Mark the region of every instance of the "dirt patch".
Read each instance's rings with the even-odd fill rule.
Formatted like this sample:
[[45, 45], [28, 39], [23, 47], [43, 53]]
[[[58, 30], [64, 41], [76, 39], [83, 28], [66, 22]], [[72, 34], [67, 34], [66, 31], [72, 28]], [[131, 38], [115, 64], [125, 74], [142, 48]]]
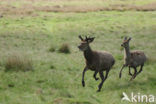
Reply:
[[22, 8], [18, 8], [10, 5], [0, 5], [0, 15], [9, 15], [7, 14], [12, 15], [35, 15], [35, 12], [33, 6], [29, 5], [30, 6], [25, 6], [27, 5], [20, 7]]
[[137, 10], [144, 11], [155, 11], [156, 9], [156, 2], [153, 3], [149, 4], [148, 4], [141, 6], [138, 7]]
[[130, 10], [141, 11], [155, 11], [156, 9], [156, 2], [153, 3], [140, 6], [132, 5], [128, 4], [130, 5], [123, 4], [113, 5], [109, 5], [111, 6], [107, 7], [106, 11], [107, 9], [110, 10], [118, 10], [116, 11], [124, 10], [122, 11], [126, 10]]
[[55, 6], [50, 6], [52, 7], [49, 6], [37, 8], [34, 8], [38, 11], [51, 12], [85, 12], [98, 11], [104, 9], [104, 7], [100, 7], [92, 6], [93, 7], [87, 6], [61, 6], [57, 5]]
[[108, 7], [100, 6], [92, 6], [82, 5], [78, 6], [64, 5], [47, 6], [38, 7], [34, 7], [35, 10], [37, 11], [52, 12], [86, 12], [101, 11], [114, 11], [112, 10], [120, 11], [129, 10], [144, 11], [155, 11], [156, 9], [156, 2], [154, 3], [141, 6], [131, 5], [122, 4], [114, 5], [109, 5]]
[[5, 14], [14, 15], [34, 15], [34, 16], [38, 14], [34, 14], [39, 11], [46, 12], [86, 12], [103, 11], [114, 11], [112, 10], [121, 11], [131, 10], [140, 11], [155, 11], [156, 9], [156, 2], [149, 4], [147, 4], [142, 6], [130, 5], [124, 4], [120, 4], [110, 5], [106, 7], [104, 6], [93, 6], [95, 5], [91, 6], [81, 5], [76, 6], [68, 5], [62, 5], [46, 6], [35, 6], [31, 4], [23, 4], [22, 6], [18, 7], [12, 6], [8, 4], [9, 5], [0, 5], [0, 15], [4, 14], [5, 16]]

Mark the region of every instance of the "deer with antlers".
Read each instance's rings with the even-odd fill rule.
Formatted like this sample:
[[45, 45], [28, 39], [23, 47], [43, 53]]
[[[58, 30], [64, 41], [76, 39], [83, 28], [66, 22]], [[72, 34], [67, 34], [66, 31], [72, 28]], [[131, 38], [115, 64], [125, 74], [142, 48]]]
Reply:
[[[146, 60], [146, 56], [145, 56], [144, 52], [140, 51], [133, 51], [131, 52], [129, 48], [129, 43], [131, 39], [132, 38], [129, 38], [125, 37], [123, 43], [122, 42], [121, 46], [124, 47], [125, 53], [124, 57], [124, 61], [125, 61], [121, 69], [119, 74], [119, 78], [121, 78], [122, 72], [122, 71], [124, 68], [125, 67], [129, 67], [129, 75], [133, 76], [132, 77], [130, 80], [136, 79], [134, 78], [142, 71], [144, 64]], [[134, 74], [131, 73], [130, 68], [133, 68], [134, 70]], [[140, 66], [140, 69], [137, 73], [137, 67]]]
[[[81, 40], [81, 42], [79, 46], [77, 47], [82, 51], [83, 51], [84, 56], [86, 61], [86, 65], [83, 71], [82, 76], [82, 86], [85, 87], [85, 82], [84, 80], [85, 72], [90, 69], [90, 70], [94, 71], [94, 72], [93, 76], [95, 80], [96, 80], [100, 79], [96, 77], [97, 73], [99, 73], [101, 80], [101, 82], [98, 87], [98, 91], [97, 89], [98, 92], [101, 91], [102, 86], [105, 80], [107, 79], [108, 75], [109, 72], [113, 65], [114, 65], [115, 61], [115, 60], [111, 54], [107, 52], [93, 51], [89, 45], [92, 41], [93, 43], [94, 37], [86, 37], [84, 40], [80, 35], [79, 37]], [[106, 75], [104, 76], [103, 72], [106, 71]]]

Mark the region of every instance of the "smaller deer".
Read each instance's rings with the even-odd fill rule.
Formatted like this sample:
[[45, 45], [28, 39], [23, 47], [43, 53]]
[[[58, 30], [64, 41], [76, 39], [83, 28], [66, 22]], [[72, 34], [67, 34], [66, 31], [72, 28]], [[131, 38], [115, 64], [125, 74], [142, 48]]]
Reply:
[[[93, 43], [94, 37], [90, 38], [91, 37], [86, 37], [84, 40], [80, 35], [79, 37], [81, 40], [81, 42], [79, 46], [77, 47], [82, 51], [83, 51], [86, 62], [86, 65], [83, 71], [82, 76], [82, 86], [85, 87], [85, 83], [84, 78], [85, 72], [89, 69], [93, 71], [94, 71], [94, 72], [93, 76], [95, 80], [96, 80], [100, 79], [96, 77], [97, 73], [99, 73], [101, 80], [102, 80], [98, 87], [98, 91], [97, 89], [98, 92], [101, 91], [102, 86], [104, 82], [107, 78], [109, 72], [113, 65], [114, 65], [115, 61], [113, 57], [110, 53], [106, 52], [92, 51], [91, 47], [89, 45], [92, 41]], [[104, 78], [103, 71], [106, 71], [106, 74]]]
[[[131, 38], [126, 39], [128, 38], [126, 37], [125, 36], [123, 43], [122, 42], [121, 46], [124, 47], [125, 52], [124, 57], [124, 61], [125, 61], [120, 71], [119, 78], [121, 78], [123, 68], [128, 66], [129, 68], [129, 75], [133, 76], [132, 77], [130, 80], [136, 79], [134, 78], [142, 71], [144, 64], [146, 60], [146, 56], [145, 56], [144, 52], [140, 51], [136, 51], [130, 52], [129, 45], [129, 41], [130, 43]], [[134, 68], [134, 74], [131, 73], [130, 68]], [[140, 69], [137, 73], [137, 67], [140, 66]]]

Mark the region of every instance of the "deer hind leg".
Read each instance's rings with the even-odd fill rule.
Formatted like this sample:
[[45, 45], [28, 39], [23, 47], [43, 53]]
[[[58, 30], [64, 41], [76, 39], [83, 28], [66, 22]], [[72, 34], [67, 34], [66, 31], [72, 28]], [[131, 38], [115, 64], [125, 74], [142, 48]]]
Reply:
[[130, 80], [131, 82], [136, 76], [137, 72], [137, 68], [135, 67], [134, 67], [134, 71], [135, 71], [133, 75]]
[[145, 64], [141, 65], [139, 72], [137, 74], [141, 73], [144, 65]]
[[129, 68], [129, 75], [132, 76], [134, 75], [131, 73], [130, 65]]
[[100, 92], [105, 78], [104, 79], [103, 71], [100, 71], [99, 74], [102, 81], [101, 82], [98, 87], [97, 93], [98, 92]]
[[134, 78], [140, 73], [141, 73], [144, 65], [145, 64], [141, 65], [140, 70], [137, 72], [135, 77]]
[[82, 74], [82, 86], [85, 87], [85, 83], [84, 79], [85, 73], [88, 69], [89, 68], [85, 67]]
[[99, 89], [98, 88], [97, 92], [100, 92], [103, 84], [105, 80], [106, 80], [108, 76], [109, 70], [106, 70], [106, 74], [104, 78], [103, 71], [101, 71], [99, 72], [101, 80], [102, 80], [98, 87]]
[[96, 80], [100, 79], [96, 77], [96, 76], [98, 72], [99, 71], [95, 71], [93, 75], [94, 79]]

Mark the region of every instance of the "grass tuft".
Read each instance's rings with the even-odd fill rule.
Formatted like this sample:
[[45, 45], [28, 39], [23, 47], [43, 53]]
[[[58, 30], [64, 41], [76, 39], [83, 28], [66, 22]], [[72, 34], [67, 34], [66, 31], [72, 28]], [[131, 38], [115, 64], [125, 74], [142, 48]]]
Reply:
[[26, 71], [33, 70], [33, 67], [32, 60], [27, 57], [26, 57], [16, 54], [9, 56], [7, 60], [6, 59], [5, 67], [5, 71]]
[[55, 67], [56, 66], [52, 65], [51, 64], [50, 69], [54, 69]]
[[70, 48], [68, 44], [67, 43], [63, 43], [65, 44], [62, 44], [58, 51], [61, 53], [67, 53], [65, 54], [70, 53]]
[[56, 50], [54, 46], [53, 45], [49, 48], [49, 52], [54, 52]]

